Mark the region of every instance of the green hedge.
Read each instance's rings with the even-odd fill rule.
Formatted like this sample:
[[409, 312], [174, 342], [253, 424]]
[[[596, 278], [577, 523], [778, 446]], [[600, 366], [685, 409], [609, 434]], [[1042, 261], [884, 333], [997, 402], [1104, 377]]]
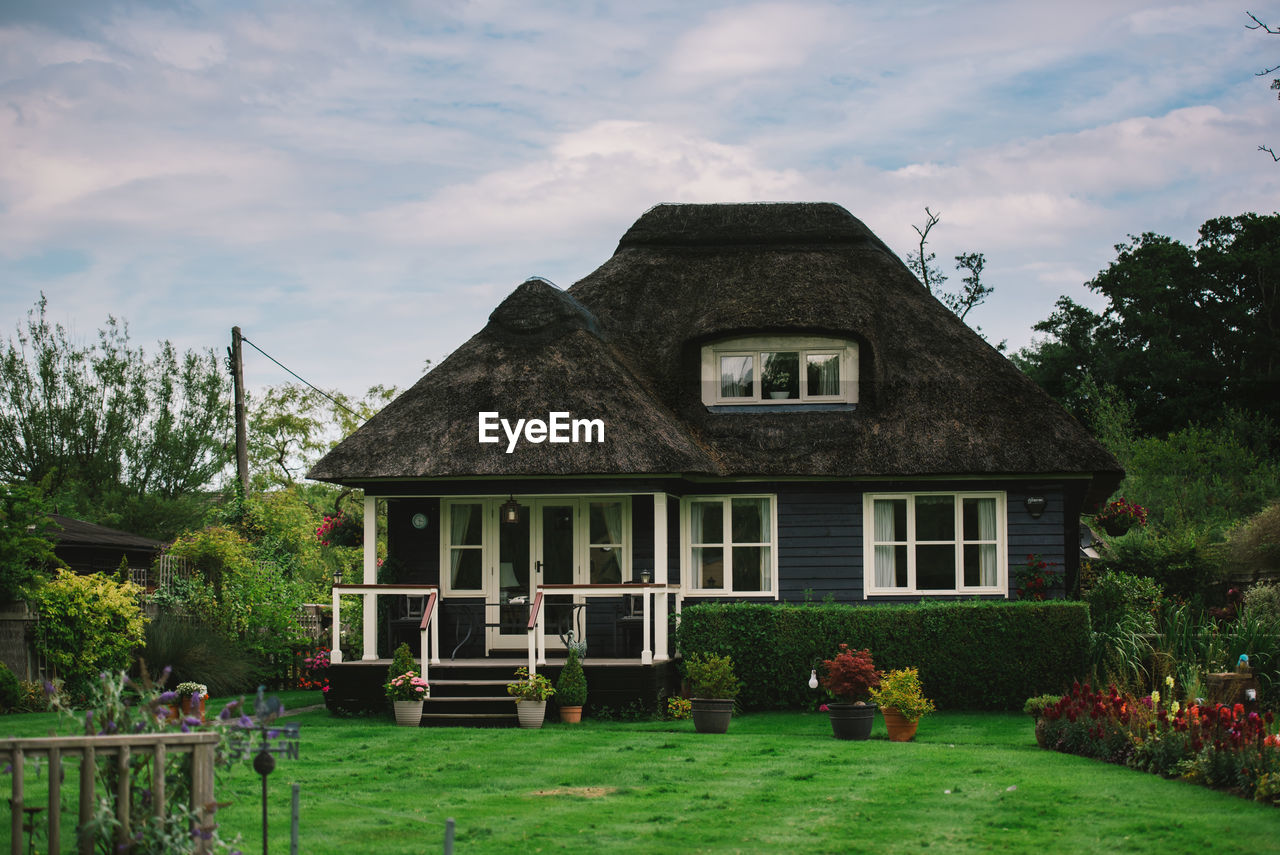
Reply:
[[682, 654], [705, 653], [729, 654], [745, 686], [737, 701], [746, 709], [809, 709], [821, 700], [821, 690], [808, 689], [809, 673], [818, 660], [832, 657], [841, 641], [855, 648], [869, 647], [879, 670], [917, 666], [927, 695], [942, 709], [1021, 709], [1027, 697], [1066, 690], [1076, 678], [1087, 673], [1090, 629], [1088, 607], [1084, 603], [1059, 601], [1002, 603], [972, 601], [874, 606], [719, 603], [690, 605], [679, 615], [676, 636]]

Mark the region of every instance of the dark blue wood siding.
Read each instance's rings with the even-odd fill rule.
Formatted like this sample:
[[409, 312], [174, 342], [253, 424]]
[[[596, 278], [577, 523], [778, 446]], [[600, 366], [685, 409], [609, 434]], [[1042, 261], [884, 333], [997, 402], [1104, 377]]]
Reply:
[[777, 492], [779, 599], [798, 603], [807, 599], [819, 601], [829, 597], [838, 602], [854, 602], [862, 599], [862, 492], [854, 490], [833, 492], [784, 490]]

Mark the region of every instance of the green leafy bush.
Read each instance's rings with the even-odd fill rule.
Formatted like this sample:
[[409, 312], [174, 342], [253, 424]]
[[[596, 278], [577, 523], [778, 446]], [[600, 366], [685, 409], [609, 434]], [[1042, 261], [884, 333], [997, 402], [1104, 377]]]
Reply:
[[1140, 631], [1151, 632], [1155, 630], [1155, 617], [1164, 595], [1160, 586], [1150, 578], [1117, 571], [1105, 571], [1095, 579], [1083, 598], [1088, 603], [1092, 625], [1095, 630], [1120, 624], [1130, 615], [1139, 622]]
[[1097, 572], [1116, 571], [1153, 580], [1169, 595], [1184, 599], [1217, 595], [1224, 576], [1224, 569], [1207, 528], [1183, 528], [1163, 532], [1149, 528], [1135, 528], [1124, 536], [1111, 539], [1104, 557], [1094, 562]]
[[13, 712], [19, 708], [23, 699], [23, 691], [17, 678], [6, 664], [0, 662], [0, 712]]
[[125, 670], [131, 665], [134, 650], [142, 644], [144, 636], [144, 618], [138, 601], [143, 590], [131, 583], [118, 583], [104, 574], [80, 575], [62, 569], [54, 580], [40, 590], [34, 600], [40, 616], [35, 626], [35, 646], [57, 675], [75, 687], [96, 678], [100, 672]]
[[1274, 579], [1280, 577], [1280, 500], [1231, 530], [1223, 549], [1225, 561], [1228, 569], [1234, 578], [1257, 579], [1269, 576]]
[[742, 685], [735, 674], [732, 657], [710, 653], [699, 654], [695, 653], [685, 657], [684, 664], [686, 676], [690, 684], [692, 693], [697, 698], [732, 700], [736, 698], [741, 690]]
[[561, 706], [581, 706], [585, 704], [587, 696], [587, 685], [583, 669], [576, 648], [570, 647], [566, 661], [557, 680], [557, 697]]
[[1259, 583], [1245, 590], [1243, 597], [1243, 611], [1254, 615], [1261, 619], [1280, 623], [1280, 584], [1266, 583]]
[[818, 698], [806, 683], [815, 662], [828, 657], [840, 642], [871, 649], [878, 666], [890, 669], [916, 666], [934, 701], [943, 709], [1020, 709], [1028, 696], [1065, 689], [1088, 669], [1089, 639], [1088, 607], [1081, 603], [1057, 601], [1012, 603], [967, 601], [866, 607], [830, 604], [703, 603], [686, 607], [679, 617], [677, 640], [684, 657], [711, 651], [731, 656], [744, 687], [737, 701], [743, 709], [811, 709]]

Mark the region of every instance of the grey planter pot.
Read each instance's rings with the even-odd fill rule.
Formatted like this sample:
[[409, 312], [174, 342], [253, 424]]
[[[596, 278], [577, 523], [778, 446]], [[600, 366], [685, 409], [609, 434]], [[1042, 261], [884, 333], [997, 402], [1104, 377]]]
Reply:
[[869, 738], [877, 709], [877, 705], [871, 702], [861, 706], [853, 704], [829, 703], [828, 710], [834, 737], [843, 740], [865, 740]]
[[700, 733], [726, 733], [732, 716], [734, 701], [730, 699], [705, 699], [693, 698], [692, 703], [692, 715], [696, 731]]

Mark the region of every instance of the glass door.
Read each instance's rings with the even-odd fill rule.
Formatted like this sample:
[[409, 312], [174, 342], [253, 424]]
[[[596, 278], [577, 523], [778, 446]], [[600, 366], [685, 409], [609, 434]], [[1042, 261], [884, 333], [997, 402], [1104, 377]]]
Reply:
[[527, 624], [532, 592], [531, 580], [533, 565], [531, 558], [532, 507], [526, 502], [520, 504], [520, 521], [514, 524], [498, 523], [498, 562], [487, 600], [487, 623], [492, 624], [488, 628], [488, 649], [508, 649], [527, 648]]
[[[544, 499], [535, 504], [535, 536], [534, 553], [537, 558], [538, 575], [542, 584], [572, 584], [576, 581], [578, 561], [576, 532], [578, 523], [579, 502], [575, 499]], [[548, 648], [562, 648], [560, 634], [574, 626], [573, 594], [545, 596], [543, 605], [546, 644]]]

